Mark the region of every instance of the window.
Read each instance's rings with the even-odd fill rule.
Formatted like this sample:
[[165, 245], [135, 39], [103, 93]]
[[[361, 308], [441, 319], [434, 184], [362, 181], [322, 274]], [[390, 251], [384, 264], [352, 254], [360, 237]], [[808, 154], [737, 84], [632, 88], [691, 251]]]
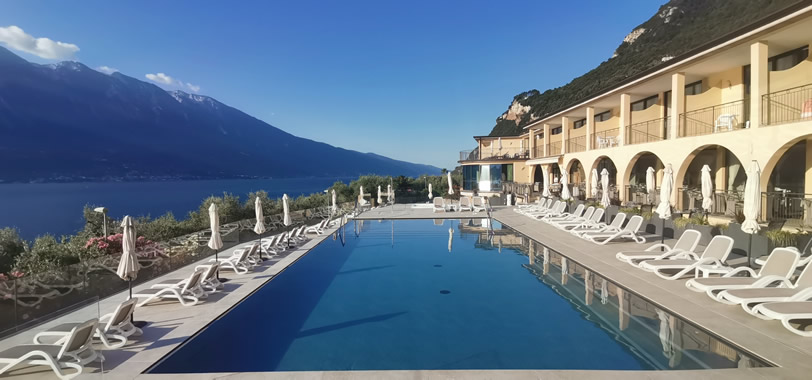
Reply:
[[701, 94], [702, 92], [702, 82], [701, 80], [689, 84], [685, 86], [685, 95], [694, 95]]
[[470, 190], [468, 191], [478, 190], [478, 185], [480, 177], [480, 165], [467, 165], [463, 167], [463, 190]]
[[808, 57], [809, 51], [808, 46], [807, 46], [780, 54], [770, 58], [769, 57], [768, 64], [769, 71], [779, 71], [788, 69], [793, 67]]
[[743, 81], [745, 89], [745, 94], [748, 95], [750, 94], [751, 86], [751, 82], [750, 65], [746, 65], [743, 69]]
[[551, 135], [557, 135], [562, 133], [562, 128], [560, 125], [559, 127], [551, 128]]
[[648, 108], [653, 105], [657, 104], [658, 100], [657, 94], [652, 96], [638, 101], [631, 104], [631, 111], [639, 111], [644, 110]]
[[595, 115], [594, 120], [596, 122], [604, 121], [610, 119], [612, 116], [611, 111], [606, 111]]
[[580, 119], [582, 120], [578, 120], [573, 123], [573, 129], [578, 129], [584, 127], [586, 124], [586, 119]]

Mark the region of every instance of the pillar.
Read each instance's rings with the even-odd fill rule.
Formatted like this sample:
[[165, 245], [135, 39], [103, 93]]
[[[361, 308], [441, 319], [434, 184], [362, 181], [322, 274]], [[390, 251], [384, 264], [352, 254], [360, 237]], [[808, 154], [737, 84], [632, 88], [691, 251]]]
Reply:
[[529, 131], [529, 141], [528, 145], [529, 151], [529, 158], [531, 159], [535, 158], [535, 148], [537, 144], [536, 145], [535, 134], [535, 130], [531, 128]]
[[677, 139], [680, 135], [680, 121], [685, 110], [685, 78], [684, 73], [677, 73], [672, 74], [671, 87], [671, 102], [670, 139]]
[[715, 190], [723, 190], [727, 188], [727, 176], [726, 149], [719, 147], [716, 150], [716, 154], [715, 169], [714, 178]]
[[[812, 191], [812, 138], [808, 138], [805, 143], [806, 144], [805, 151], [805, 168], [804, 189], [804, 193]], [[805, 207], [805, 216], [804, 221], [810, 220], [810, 216], [808, 213], [812, 212], [810, 209]], [[773, 170], [777, 169], [777, 167]]]
[[620, 94], [620, 121], [618, 142], [618, 146], [622, 146], [625, 144], [626, 136], [626, 130], [631, 121], [631, 98], [629, 94]]
[[595, 111], [593, 107], [587, 107], [586, 110], [586, 150], [588, 151], [593, 149], [592, 145], [594, 138], [593, 133], [594, 135], [594, 119]]
[[658, 133], [659, 140], [663, 140], [667, 137], [665, 134], [666, 127], [665, 122], [665, 118], [667, 115], [667, 106], [664, 102], [665, 98], [665, 93], [661, 92], [658, 95], [658, 105], [661, 105], [659, 116], [660, 120], [662, 120]]
[[750, 55], [751, 66], [750, 75], [751, 75], [750, 82], [751, 86], [750, 95], [750, 128], [757, 128], [762, 124], [762, 112], [769, 112], [769, 109], [762, 109], [762, 97], [769, 92], [768, 45], [764, 40], [751, 44]]
[[550, 155], [549, 149], [550, 133], [550, 125], [545, 123], [544, 125], [543, 123], [543, 133], [545, 141], [544, 146], [544, 157], [546, 157]]
[[562, 119], [562, 140], [561, 153], [562, 155], [568, 152], [569, 135], [570, 125], [569, 121], [569, 117], [564, 116]]

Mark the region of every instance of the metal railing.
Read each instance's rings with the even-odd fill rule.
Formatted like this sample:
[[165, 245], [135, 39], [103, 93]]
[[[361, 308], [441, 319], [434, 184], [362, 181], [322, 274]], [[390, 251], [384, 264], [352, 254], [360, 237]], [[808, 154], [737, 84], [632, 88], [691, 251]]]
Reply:
[[807, 120], [812, 120], [812, 84], [808, 84], [784, 90], [763, 95], [762, 100], [762, 124], [766, 125], [770, 125]]
[[534, 157], [537, 158], [543, 157], [545, 156], [544, 149], [545, 144], [538, 144], [534, 149]]
[[612, 129], [598, 132], [594, 132], [592, 148], [594, 149], [599, 149], [618, 146], [620, 141], [620, 128], [616, 128]]
[[579, 136], [568, 139], [567, 144], [567, 152], [569, 153], [582, 152], [586, 150], [586, 136]]
[[645, 185], [636, 186], [626, 185], [626, 200], [635, 204], [640, 205], [655, 205], [659, 203], [659, 188], [655, 188], [652, 194], [647, 194], [645, 189]]
[[547, 155], [545, 156], [556, 156], [561, 154], [562, 141], [557, 141], [555, 142], [551, 142], [548, 144]]
[[626, 129], [626, 144], [636, 144], [660, 141], [668, 138], [666, 134], [666, 127], [669, 121], [668, 117], [631, 124]]
[[[710, 213], [714, 215], [723, 215], [735, 218], [737, 211], [742, 211], [743, 205], [742, 199], [744, 193], [736, 191], [715, 190], [713, 196], [713, 204], [711, 208]], [[703, 197], [699, 188], [677, 188], [677, 198], [678, 204], [675, 206], [680, 210], [692, 212], [703, 212], [702, 207]]]
[[465, 151], [460, 151], [460, 156], [459, 161], [471, 161], [476, 160], [478, 159], [478, 155], [477, 150], [463, 150]]
[[508, 148], [498, 149], [495, 148], [492, 153], [490, 149], [485, 149], [484, 151], [480, 151], [480, 160], [494, 160], [521, 159], [525, 159], [529, 158], [529, 149]]
[[730, 131], [741, 129], [746, 127], [749, 120], [749, 113], [746, 107], [749, 103], [749, 99], [744, 99], [686, 112], [680, 115], [679, 136], [684, 137], [697, 136]]
[[769, 221], [780, 220], [794, 220], [799, 221], [804, 225], [812, 225], [812, 210], [808, 209], [812, 206], [812, 194], [784, 192], [763, 192], [762, 197], [763, 209], [765, 213], [764, 218]]

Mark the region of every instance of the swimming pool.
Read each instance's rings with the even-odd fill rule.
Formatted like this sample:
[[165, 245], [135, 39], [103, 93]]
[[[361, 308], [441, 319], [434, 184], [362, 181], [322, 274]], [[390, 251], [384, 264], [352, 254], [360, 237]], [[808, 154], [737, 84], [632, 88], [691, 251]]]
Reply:
[[345, 241], [328, 239], [154, 366], [149, 373], [175, 373], [289, 371], [478, 369], [581, 369], [636, 370], [750, 367], [766, 365], [592, 272], [514, 231], [493, 222], [493, 233], [489, 233], [486, 219], [463, 220], [392, 220], [352, 222], [346, 227]]

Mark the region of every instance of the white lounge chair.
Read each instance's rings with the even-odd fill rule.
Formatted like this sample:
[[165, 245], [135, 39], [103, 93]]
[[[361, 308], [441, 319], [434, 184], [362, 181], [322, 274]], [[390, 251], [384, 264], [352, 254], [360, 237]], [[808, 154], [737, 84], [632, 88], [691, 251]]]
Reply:
[[433, 199], [433, 211], [434, 213], [441, 212], [445, 212], [445, 206], [444, 199], [440, 197], [436, 197], [434, 198]]
[[546, 211], [542, 211], [530, 213], [526, 214], [527, 216], [537, 220], [540, 220], [549, 215], [559, 216], [563, 214], [567, 206], [567, 203], [563, 201], [556, 201], [552, 208]]
[[486, 204], [484, 198], [480, 196], [476, 196], [472, 197], [472, 209], [474, 213], [476, 213], [482, 211], [486, 211]]
[[605, 210], [602, 208], [595, 208], [591, 215], [587, 216], [585, 212], [583, 217], [571, 221], [563, 222], [559, 222], [554, 225], [558, 228], [567, 231], [577, 229], [584, 231], [591, 230], [596, 230], [601, 225], [605, 226], [603, 222]]
[[470, 197], [463, 196], [460, 198], [459, 211], [473, 211], [473, 210]]
[[146, 298], [136, 306], [140, 307], [152, 301], [162, 299], [171, 299], [176, 300], [184, 306], [193, 306], [199, 302], [208, 295], [202, 289], [201, 284], [201, 280], [204, 274], [204, 270], [200, 269], [194, 271], [189, 278], [177, 287], [143, 289], [133, 294], [132, 298]]
[[249, 272], [255, 265], [249, 261], [248, 258], [257, 248], [256, 244], [247, 247], [238, 249], [228, 258], [211, 259], [210, 262], [219, 262], [221, 271], [226, 269], [231, 270], [238, 274], [244, 274]]
[[752, 286], [744, 289], [736, 289], [726, 290], [718, 293], [716, 300], [722, 303], [734, 305], [738, 303], [748, 313], [760, 318], [764, 318], [763, 316], [753, 311], [753, 309], [756, 305], [767, 302], [776, 302], [789, 301], [798, 294], [812, 288], [812, 264], [808, 264], [793, 283], [787, 280], [779, 282], [778, 284], [760, 284], [761, 287]]
[[[0, 375], [8, 372], [13, 368], [21, 364], [50, 367], [59, 378], [65, 380], [74, 378], [82, 373], [84, 365], [96, 360], [104, 360], [103, 355], [92, 348], [92, 341], [94, 330], [98, 324], [98, 319], [91, 319], [72, 328], [61, 344], [37, 344], [16, 346], [0, 351], [0, 364], [5, 364], [0, 370]], [[75, 372], [65, 373], [65, 369], [75, 369]]]
[[[784, 281], [788, 281], [790, 276], [794, 273], [799, 256], [797, 250], [785, 248], [775, 248], [769, 256], [764, 266], [757, 272], [748, 267], [739, 267], [727, 273], [720, 277], [706, 278], [697, 278], [691, 279], [686, 282], [686, 287], [693, 291], [707, 293], [711, 298], [716, 299], [719, 292], [724, 290], [739, 289], [751, 287], [760, 287]], [[747, 277], [740, 274], [747, 274]]]
[[[800, 255], [800, 258], [797, 264], [798, 267], [804, 267], [812, 261], [812, 239], [810, 239], [802, 250], [799, 251]], [[762, 266], [764, 265], [766, 260], [769, 257], [766, 255], [757, 258], [754, 260], [755, 264]], [[787, 247], [790, 248], [795, 248], [793, 247]]]
[[[725, 268], [733, 269], [724, 265], [725, 262], [732, 249], [734, 242], [732, 238], [722, 235], [716, 235], [710, 242], [701, 255], [688, 253], [685, 258], [681, 258], [657, 260], [647, 260], [640, 263], [639, 267], [645, 270], [653, 272], [660, 277], [669, 280], [677, 279], [691, 272], [695, 272], [695, 276], [704, 268], [718, 270]], [[666, 272], [677, 271], [673, 275]]]
[[[791, 297], [789, 301], [777, 302], [770, 302], [759, 304], [753, 308], [753, 312], [763, 316], [762, 319], [770, 319], [779, 320], [786, 329], [795, 334], [806, 337], [812, 337], [812, 331], [802, 330], [792, 324], [791, 321], [802, 320], [807, 321], [812, 319], [812, 302], [808, 300], [812, 299], [812, 289], [809, 288]], [[807, 322], [802, 325], [808, 325]]]
[[552, 198], [539, 198], [535, 204], [529, 205], [520, 205], [515, 208], [514, 207], [514, 211], [520, 213], [526, 213], [534, 211], [545, 210], [550, 208], [553, 202]]
[[585, 239], [593, 242], [597, 244], [604, 245], [616, 239], [630, 239], [639, 244], [646, 243], [646, 238], [637, 234], [642, 226], [643, 218], [639, 215], [633, 215], [624, 228], [617, 232], [593, 233], [586, 232], [582, 235]]
[[548, 223], [552, 223], [560, 221], [564, 221], [576, 218], [582, 217], [585, 211], [585, 207], [583, 204], [579, 204], [573, 211], [569, 212], [564, 212], [557, 214], [548, 214], [541, 220]]
[[323, 234], [326, 227], [329, 222], [329, 219], [324, 219], [319, 223], [315, 225], [307, 227], [305, 230], [305, 233], [313, 233], [319, 235]]
[[699, 231], [691, 229], [686, 229], [675, 244], [673, 248], [666, 244], [660, 243], [655, 244], [642, 251], [624, 251], [616, 253], [616, 258], [637, 267], [641, 261], [648, 260], [659, 260], [668, 258], [674, 256], [683, 255], [687, 252], [694, 253], [702, 235]]
[[[119, 304], [113, 313], [102, 316], [94, 331], [94, 337], [99, 338], [103, 345], [108, 348], [113, 349], [123, 347], [127, 342], [129, 336], [141, 336], [142, 330], [132, 324], [132, 315], [135, 308], [135, 299], [130, 299]], [[69, 337], [74, 328], [83, 324], [81, 323], [63, 323], [38, 333], [33, 338], [35, 344], [63, 344]], [[58, 339], [53, 343], [43, 342], [41, 338], [52, 338], [54, 337]], [[118, 341], [113, 344], [111, 340]]]
[[[201, 288], [208, 293], [213, 293], [223, 288], [223, 285], [217, 277], [220, 267], [220, 263], [214, 263], [195, 266], [195, 270], [200, 270], [204, 271], [203, 277], [201, 278], [200, 283]], [[183, 286], [188, 279], [168, 279], [152, 285], [151, 288], [159, 289], [164, 288], [173, 288]]]
[[620, 232], [626, 219], [626, 214], [622, 212], [618, 212], [615, 216], [610, 224], [600, 223], [576, 227], [570, 230], [571, 233], [582, 237], [586, 234], [595, 233], [597, 234], [614, 233]]

